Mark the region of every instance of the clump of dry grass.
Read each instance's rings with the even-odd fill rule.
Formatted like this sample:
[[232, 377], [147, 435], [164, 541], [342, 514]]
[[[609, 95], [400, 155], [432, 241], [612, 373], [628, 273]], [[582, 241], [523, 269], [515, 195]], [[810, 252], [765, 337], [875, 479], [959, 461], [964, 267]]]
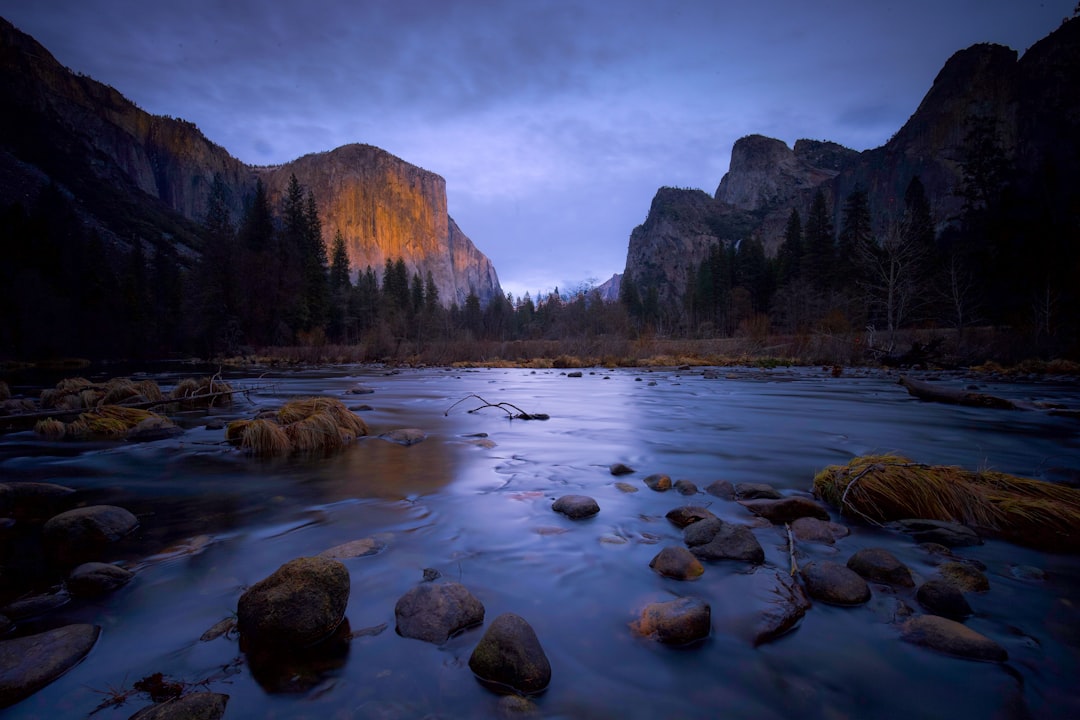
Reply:
[[170, 427], [174, 424], [167, 418], [145, 410], [117, 405], [101, 405], [87, 412], [80, 414], [76, 420], [67, 424], [51, 418], [38, 422], [35, 427], [35, 432], [49, 438], [57, 439], [65, 437], [72, 438], [99, 437], [116, 439], [125, 438], [135, 427]]
[[292, 444], [285, 431], [278, 423], [268, 419], [256, 419], [248, 421], [243, 420], [230, 423], [227, 429], [227, 437], [234, 438], [239, 436], [239, 444], [241, 448], [257, 456], [264, 457], [288, 454], [292, 449]]
[[1076, 552], [1080, 538], [1080, 491], [1069, 487], [992, 471], [971, 472], [954, 466], [930, 466], [892, 455], [874, 455], [854, 458], [847, 465], [827, 467], [814, 477], [814, 492], [819, 498], [839, 507], [841, 513], [850, 513], [874, 523], [914, 518], [954, 521], [975, 527], [1023, 545]]
[[338, 399], [323, 397], [304, 397], [290, 400], [278, 411], [276, 419], [265, 418], [233, 421], [226, 427], [226, 439], [257, 456], [270, 456], [286, 454], [293, 452], [318, 452], [335, 450], [369, 432], [365, 422], [349, 410]]
[[35, 425], [34, 429], [35, 433], [44, 437], [57, 440], [65, 437], [66, 433], [66, 425], [60, 421], [52, 418], [48, 418], [38, 421]]
[[358, 416], [346, 408], [343, 403], [335, 398], [321, 397], [306, 397], [289, 400], [278, 412], [278, 419], [282, 424], [287, 425], [298, 422], [317, 414], [324, 413], [328, 415], [339, 429], [356, 437], [366, 436], [369, 432], [366, 423]]
[[82, 377], [64, 378], [57, 383], [55, 387], [43, 390], [40, 395], [41, 404], [43, 408], [56, 408], [64, 410], [75, 410], [83, 407], [80, 395], [83, 391], [97, 389], [101, 387]]
[[177, 400], [181, 402], [181, 406], [188, 409], [227, 404], [231, 403], [231, 397], [228, 393], [233, 391], [232, 387], [216, 375], [212, 377], [196, 378], [186, 378], [180, 381], [167, 397], [172, 400]]

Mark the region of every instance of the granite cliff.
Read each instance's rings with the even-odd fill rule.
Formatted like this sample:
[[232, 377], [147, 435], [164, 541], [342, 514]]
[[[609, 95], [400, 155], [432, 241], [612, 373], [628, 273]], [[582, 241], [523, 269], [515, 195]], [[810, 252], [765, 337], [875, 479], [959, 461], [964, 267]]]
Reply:
[[361, 272], [368, 264], [380, 272], [387, 257], [403, 257], [411, 274], [431, 272], [444, 303], [462, 303], [472, 288], [484, 303], [501, 290], [494, 267], [448, 215], [444, 179], [371, 146], [350, 145], [269, 168], [246, 165], [206, 138], [192, 122], [147, 114], [112, 88], [66, 69], [41, 45], [0, 17], [0, 206], [30, 205], [43, 185], [53, 181], [74, 199], [84, 224], [97, 229], [110, 242], [122, 245], [137, 237], [153, 245], [165, 242], [175, 247], [182, 258], [193, 258], [201, 251], [201, 224], [215, 176], [223, 178], [233, 216], [239, 218], [245, 199], [251, 196], [257, 178], [262, 178], [275, 202], [293, 174], [314, 193], [328, 246], [339, 229], [346, 239], [352, 270]]

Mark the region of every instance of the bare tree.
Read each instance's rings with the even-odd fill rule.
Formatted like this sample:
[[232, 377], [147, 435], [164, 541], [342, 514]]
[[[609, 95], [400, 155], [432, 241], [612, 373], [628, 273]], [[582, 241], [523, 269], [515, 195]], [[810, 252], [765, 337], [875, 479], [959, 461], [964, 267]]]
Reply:
[[926, 247], [915, 241], [902, 222], [891, 222], [878, 242], [864, 242], [858, 249], [859, 260], [864, 270], [863, 286], [867, 292], [870, 306], [883, 316], [888, 334], [888, 351], [895, 347], [895, 333], [923, 301], [922, 295], [923, 279], [923, 263], [926, 253]]

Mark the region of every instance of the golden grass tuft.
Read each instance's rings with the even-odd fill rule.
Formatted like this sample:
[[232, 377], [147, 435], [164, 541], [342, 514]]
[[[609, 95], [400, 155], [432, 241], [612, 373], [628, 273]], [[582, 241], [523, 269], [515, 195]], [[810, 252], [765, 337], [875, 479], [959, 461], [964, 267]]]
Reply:
[[854, 458], [846, 465], [828, 466], [814, 477], [814, 492], [818, 497], [848, 513], [876, 523], [912, 518], [954, 521], [996, 534], [1015, 543], [1040, 548], [1076, 552], [1080, 538], [1080, 490], [1052, 483], [1018, 477], [994, 471], [971, 472], [958, 467], [924, 465], [896, 455], [873, 455]]
[[109, 381], [105, 384], [104, 393], [100, 402], [107, 405], [117, 404], [128, 400], [141, 394], [135, 384], [130, 380], [126, 378], [116, 378]]
[[226, 429], [226, 440], [230, 443], [236, 445], [240, 445], [242, 441], [245, 429], [251, 424], [252, 420], [244, 420], [243, 419], [233, 421], [227, 424]]
[[228, 384], [216, 376], [200, 378], [186, 378], [180, 381], [177, 385], [169, 394], [169, 399], [181, 401], [181, 405], [188, 409], [199, 407], [208, 407], [216, 405], [225, 405], [231, 403], [231, 395], [219, 395], [219, 393], [229, 393], [234, 389]]
[[291, 442], [284, 429], [274, 421], [265, 419], [256, 419], [248, 422], [242, 429], [240, 444], [241, 448], [257, 456], [266, 457], [289, 454], [292, 449]]
[[49, 439], [62, 439], [66, 434], [66, 425], [62, 422], [53, 418], [49, 418], [38, 421], [35, 425], [34, 432]]
[[340, 429], [334, 418], [327, 412], [317, 412], [303, 419], [285, 426], [284, 431], [289, 440], [294, 451], [303, 452], [309, 452], [335, 450], [355, 438], [355, 435]]
[[355, 437], [367, 436], [368, 432], [367, 424], [359, 417], [345, 407], [343, 403], [335, 398], [321, 397], [304, 397], [290, 400], [278, 412], [278, 419], [281, 424], [286, 426], [303, 420], [320, 413], [327, 413], [340, 430]]

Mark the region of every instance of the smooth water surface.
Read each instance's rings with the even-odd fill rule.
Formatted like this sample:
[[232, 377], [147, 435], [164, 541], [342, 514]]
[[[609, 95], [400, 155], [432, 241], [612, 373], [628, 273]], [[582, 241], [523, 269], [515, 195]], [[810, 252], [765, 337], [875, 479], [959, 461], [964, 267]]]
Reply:
[[[905, 606], [918, 609], [913, 592], [874, 585], [872, 601], [854, 609], [815, 604], [795, 631], [755, 649], [751, 629], [779, 574], [790, 566], [784, 530], [759, 523], [741, 506], [702, 493], [692, 497], [649, 491], [641, 479], [657, 471], [704, 487], [716, 480], [770, 483], [787, 495], [807, 492], [817, 469], [871, 452], [897, 452], [920, 462], [954, 464], [1072, 483], [1080, 476], [1080, 422], [1041, 413], [962, 408], [916, 401], [888, 374], [871, 372], [834, 378], [822, 370], [725, 370], [717, 380], [695, 371], [595, 370], [573, 379], [559, 371], [419, 369], [393, 373], [361, 366], [226, 378], [254, 390], [228, 408], [181, 415], [188, 432], [175, 439], [143, 444], [47, 442], [25, 432], [0, 436], [0, 479], [56, 482], [78, 489], [86, 502], [119, 504], [138, 514], [141, 527], [117, 560], [138, 571], [134, 582], [104, 599], [72, 602], [27, 627], [42, 629], [79, 621], [101, 625], [102, 637], [84, 662], [39, 693], [2, 713], [11, 718], [86, 717], [115, 691], [153, 673], [231, 695], [226, 718], [480, 718], [496, 716], [499, 696], [475, 681], [467, 661], [484, 628], [469, 629], [440, 646], [401, 637], [394, 632], [394, 603], [431, 568], [467, 586], [485, 605], [488, 620], [506, 611], [523, 616], [534, 628], [552, 664], [552, 685], [534, 701], [548, 718], [962, 718], [1080, 717], [1080, 561], [993, 541], [957, 553], [985, 563], [992, 591], [967, 596], [976, 613], [966, 624], [1003, 644], [1011, 658], [1004, 665], [951, 658], [901, 641], [896, 623]], [[302, 677], [272, 678], [251, 670], [233, 636], [200, 643], [200, 634], [235, 611], [241, 591], [289, 560], [368, 536], [387, 543], [378, 555], [345, 560], [353, 585], [346, 620], [356, 636], [343, 651]], [[373, 408], [361, 414], [374, 434], [329, 457], [258, 461], [222, 444], [223, 432], [204, 429], [208, 417], [249, 417], [297, 395], [328, 395]], [[682, 534], [663, 517], [680, 504], [703, 504], [725, 519], [750, 524], [767, 553], [765, 566], [714, 562], [696, 581], [680, 582], [653, 574], [648, 562], [666, 545], [682, 545]], [[628, 625], [646, 603], [686, 595], [701, 597], [713, 606], [711, 638], [692, 647], [670, 648], [632, 635]], [[799, 543], [799, 561], [827, 559], [843, 562], [862, 546], [886, 547], [910, 566], [918, 581], [934, 577], [934, 558], [905, 536], [869, 526], [857, 526], [834, 547]], [[984, 392], [1080, 405], [1080, 387], [1043, 383], [987, 386]], [[568, 493], [592, 495], [602, 511], [586, 521], [570, 520], [550, 510], [553, 499]], [[547, 421], [512, 420], [495, 407], [469, 413], [482, 402], [469, 394], [551, 416]], [[427, 440], [407, 448], [373, 436], [407, 426], [428, 432]], [[150, 700], [134, 694], [123, 706], [98, 709], [94, 718], [126, 718]], [[607, 468], [619, 461], [637, 471], [616, 479]], [[358, 382], [376, 389], [371, 395], [343, 395]], [[1028, 565], [1042, 570], [1043, 579], [1029, 579]], [[614, 483], [631, 483], [639, 492], [623, 492]]]

